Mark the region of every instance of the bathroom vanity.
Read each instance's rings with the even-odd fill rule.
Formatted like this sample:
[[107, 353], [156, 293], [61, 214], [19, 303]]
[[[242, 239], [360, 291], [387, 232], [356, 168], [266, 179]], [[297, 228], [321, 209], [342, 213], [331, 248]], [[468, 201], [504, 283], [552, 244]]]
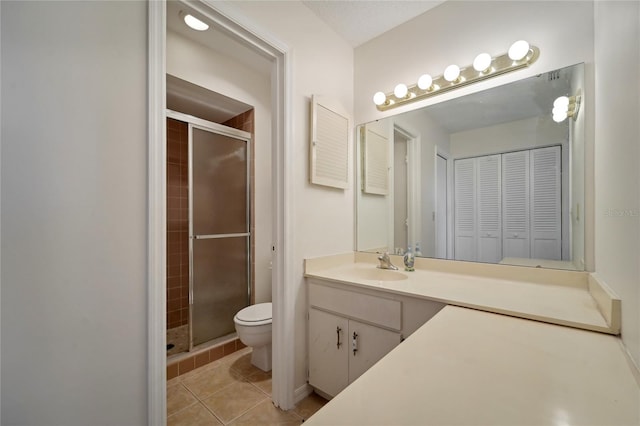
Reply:
[[[636, 424], [640, 423], [640, 391], [618, 339], [620, 319], [620, 301], [590, 273], [419, 259], [414, 272], [378, 270], [376, 254], [356, 253], [306, 260], [305, 269], [309, 293], [309, 384], [319, 391], [334, 399], [308, 421], [312, 424], [510, 424], [514, 423], [548, 424], [564, 421], [568, 423]], [[399, 256], [391, 256], [394, 264], [401, 265]]]

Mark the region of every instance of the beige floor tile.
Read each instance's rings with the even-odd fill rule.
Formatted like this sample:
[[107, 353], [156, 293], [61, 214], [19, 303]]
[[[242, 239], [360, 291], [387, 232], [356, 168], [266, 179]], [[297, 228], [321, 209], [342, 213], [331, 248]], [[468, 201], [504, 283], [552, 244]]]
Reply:
[[271, 397], [272, 391], [272, 377], [271, 372], [268, 373], [261, 371], [251, 375], [246, 378], [247, 381], [257, 387]]
[[167, 418], [167, 426], [217, 426], [223, 424], [201, 403], [197, 403]]
[[245, 378], [256, 373], [263, 372], [263, 371], [251, 364], [251, 359], [252, 353], [250, 352], [236, 358], [236, 359], [228, 363], [229, 367], [243, 375]]
[[208, 369], [199, 374], [183, 379], [182, 384], [188, 388], [192, 392], [200, 399], [205, 398], [219, 391], [232, 384], [244, 381], [242, 376], [224, 365], [221, 365], [215, 368]]
[[325, 405], [328, 401], [325, 399], [314, 393], [312, 393], [297, 404], [296, 405], [293, 410], [294, 412], [305, 420], [306, 420], [310, 417], [317, 411]]
[[302, 419], [294, 413], [290, 411], [286, 412], [279, 409], [272, 404], [271, 400], [267, 399], [254, 408], [250, 410], [239, 418], [232, 422], [231, 425], [236, 426], [274, 425], [299, 425], [302, 423]]
[[175, 413], [182, 410], [187, 407], [197, 402], [197, 399], [181, 384], [177, 384], [167, 387], [167, 415], [170, 416]]
[[244, 383], [235, 383], [216, 393], [207, 398], [202, 401], [215, 415], [226, 424], [230, 421], [241, 415], [262, 401], [267, 400], [267, 396], [245, 381]]

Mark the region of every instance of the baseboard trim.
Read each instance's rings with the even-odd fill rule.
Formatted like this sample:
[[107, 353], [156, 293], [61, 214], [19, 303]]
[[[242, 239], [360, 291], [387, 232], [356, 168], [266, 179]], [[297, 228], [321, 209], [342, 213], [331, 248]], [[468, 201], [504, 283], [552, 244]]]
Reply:
[[308, 396], [313, 392], [313, 389], [309, 384], [305, 383], [304, 385], [297, 388], [294, 392], [294, 403], [296, 404]]

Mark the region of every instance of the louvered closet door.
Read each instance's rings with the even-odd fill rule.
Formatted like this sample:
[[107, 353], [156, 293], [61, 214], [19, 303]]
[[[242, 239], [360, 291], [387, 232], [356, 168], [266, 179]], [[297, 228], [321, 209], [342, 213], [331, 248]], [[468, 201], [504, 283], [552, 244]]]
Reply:
[[477, 260], [481, 262], [498, 263], [502, 258], [502, 242], [501, 199], [501, 155], [484, 156], [477, 159], [477, 210], [478, 216], [477, 225], [478, 229], [477, 250]]
[[454, 249], [455, 253], [454, 258], [457, 260], [463, 260], [476, 261], [476, 193], [475, 189], [476, 181], [476, 163], [475, 159], [463, 159], [454, 161], [455, 213], [454, 221], [455, 225], [455, 242]]
[[530, 172], [529, 163], [529, 151], [520, 151], [502, 155], [503, 199], [503, 257], [530, 258], [530, 243], [529, 176]]
[[561, 260], [561, 183], [560, 174], [561, 166], [560, 147], [556, 146], [531, 150], [531, 165], [530, 169], [531, 189], [531, 258]]

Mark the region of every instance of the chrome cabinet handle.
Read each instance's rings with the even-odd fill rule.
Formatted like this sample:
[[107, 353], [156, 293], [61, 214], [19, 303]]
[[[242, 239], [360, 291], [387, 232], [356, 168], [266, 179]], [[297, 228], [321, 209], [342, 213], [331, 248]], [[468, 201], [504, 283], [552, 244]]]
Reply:
[[340, 343], [340, 332], [343, 330], [338, 326], [336, 327], [337, 339], [337, 349], [339, 349], [342, 343], [341, 341]]
[[358, 352], [358, 342], [357, 340], [358, 336], [356, 332], [354, 332], [353, 335], [352, 344], [353, 354], [355, 357], [357, 350]]

